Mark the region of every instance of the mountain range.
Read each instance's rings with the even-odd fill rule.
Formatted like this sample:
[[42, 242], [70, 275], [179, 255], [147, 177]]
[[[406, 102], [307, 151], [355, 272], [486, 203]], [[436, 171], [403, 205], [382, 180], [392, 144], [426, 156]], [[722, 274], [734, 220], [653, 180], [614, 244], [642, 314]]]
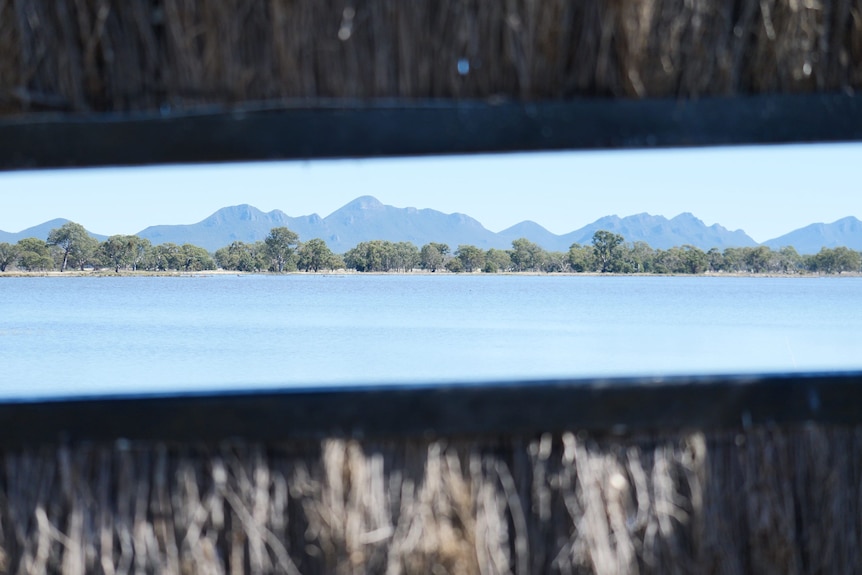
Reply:
[[763, 243], [772, 249], [776, 249], [784, 246], [793, 245], [800, 254], [817, 253], [822, 247], [833, 248], [842, 246], [862, 252], [862, 221], [854, 217], [846, 217], [829, 224], [817, 223], [809, 225]]
[[[400, 208], [383, 204], [371, 196], [362, 196], [325, 217], [316, 214], [292, 217], [279, 210], [264, 212], [250, 205], [241, 205], [222, 208], [196, 224], [151, 226], [135, 234], [157, 244], [169, 242], [178, 244], [191, 243], [212, 251], [236, 241], [251, 242], [262, 240], [273, 227], [285, 226], [296, 232], [302, 241], [323, 238], [334, 252], [343, 253], [365, 240], [409, 241], [420, 247], [432, 241], [447, 243], [454, 250], [458, 245], [467, 244], [483, 248], [509, 249], [513, 240], [524, 237], [550, 251], [566, 251], [574, 243], [589, 244], [596, 230], [605, 230], [620, 234], [629, 242], [642, 241], [659, 250], [689, 244], [703, 249], [758, 246], [757, 242], [741, 230], [731, 231], [717, 224], [709, 226], [690, 213], [682, 213], [670, 219], [644, 213], [625, 217], [607, 216], [579, 229], [563, 235], [554, 234], [533, 221], [525, 221], [497, 233], [490, 231], [472, 217], [460, 213], [446, 214], [432, 209]], [[802, 254], [816, 253], [823, 247], [843, 246], [862, 251], [862, 222], [854, 217], [847, 217], [830, 224], [813, 224], [763, 243], [774, 250], [791, 244]], [[0, 241], [13, 243], [25, 237], [47, 238], [48, 232], [69, 220], [55, 219], [16, 233], [0, 231]], [[92, 234], [101, 241], [106, 237]]]
[[[51, 230], [58, 228], [71, 220], [61, 218], [56, 218], [20, 231], [16, 233], [7, 232], [0, 230], [0, 242], [15, 243], [22, 239], [34, 237], [39, 239], [46, 240]], [[107, 236], [102, 235], [89, 232], [92, 237], [96, 238], [100, 242], [106, 240]]]

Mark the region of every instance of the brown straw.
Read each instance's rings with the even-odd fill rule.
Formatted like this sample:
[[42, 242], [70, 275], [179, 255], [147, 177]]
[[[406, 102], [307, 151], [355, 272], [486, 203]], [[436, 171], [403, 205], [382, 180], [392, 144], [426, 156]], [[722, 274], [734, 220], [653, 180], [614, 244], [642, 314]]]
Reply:
[[190, 109], [203, 105], [232, 105], [239, 102], [326, 98], [455, 98], [564, 99], [578, 96], [639, 98], [852, 91], [862, 85], [862, 2], [858, 0], [741, 0], [733, 3], [710, 0], [509, 0], [489, 3], [472, 0], [370, 0], [366, 2], [247, 0], [0, 0], [0, 112], [67, 110], [75, 112]]

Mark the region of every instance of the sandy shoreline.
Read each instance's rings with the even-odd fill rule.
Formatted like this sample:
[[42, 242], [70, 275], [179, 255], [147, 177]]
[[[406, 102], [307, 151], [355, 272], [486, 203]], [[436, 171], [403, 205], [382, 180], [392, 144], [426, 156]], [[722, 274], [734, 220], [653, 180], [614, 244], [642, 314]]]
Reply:
[[361, 272], [343, 269], [314, 272], [299, 271], [278, 273], [274, 272], [248, 272], [225, 270], [185, 271], [127, 271], [115, 272], [108, 270], [81, 270], [27, 272], [19, 270], [0, 272], [0, 278], [43, 277], [49, 278], [80, 277], [116, 278], [123, 277], [196, 277], [261, 275], [266, 276], [308, 275], [331, 276], [356, 275], [429, 275], [472, 276], [562, 276], [601, 277], [725, 277], [794, 278], [851, 277], [862, 277], [862, 273], [854, 272], [844, 272], [837, 274], [799, 273], [788, 274], [776, 273], [712, 272], [696, 274], [615, 273], [583, 272], [499, 272], [495, 273], [477, 272], [468, 273], [464, 272], [456, 273], [445, 271], [431, 272], [423, 270], [417, 270], [409, 272]]

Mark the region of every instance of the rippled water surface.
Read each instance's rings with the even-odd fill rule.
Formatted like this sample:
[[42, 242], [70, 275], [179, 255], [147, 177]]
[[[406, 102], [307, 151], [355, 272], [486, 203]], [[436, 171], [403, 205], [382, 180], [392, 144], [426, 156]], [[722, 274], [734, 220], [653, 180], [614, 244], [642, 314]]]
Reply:
[[602, 376], [839, 370], [862, 369], [862, 278], [585, 277], [569, 276], [425, 275], [353, 275], [66, 278], [0, 278], [0, 374], [3, 397], [29, 397], [371, 383], [420, 383]]

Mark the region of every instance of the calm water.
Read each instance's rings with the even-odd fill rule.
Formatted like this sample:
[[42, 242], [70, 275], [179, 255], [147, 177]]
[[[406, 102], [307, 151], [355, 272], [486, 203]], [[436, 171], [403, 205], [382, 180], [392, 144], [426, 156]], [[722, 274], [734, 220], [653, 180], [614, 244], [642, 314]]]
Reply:
[[862, 278], [787, 278], [356, 275], [298, 275], [294, 276], [253, 276], [102, 278], [0, 278], [0, 394], [6, 397], [151, 392], [308, 385], [532, 379], [600, 375], [647, 375], [862, 369]]

